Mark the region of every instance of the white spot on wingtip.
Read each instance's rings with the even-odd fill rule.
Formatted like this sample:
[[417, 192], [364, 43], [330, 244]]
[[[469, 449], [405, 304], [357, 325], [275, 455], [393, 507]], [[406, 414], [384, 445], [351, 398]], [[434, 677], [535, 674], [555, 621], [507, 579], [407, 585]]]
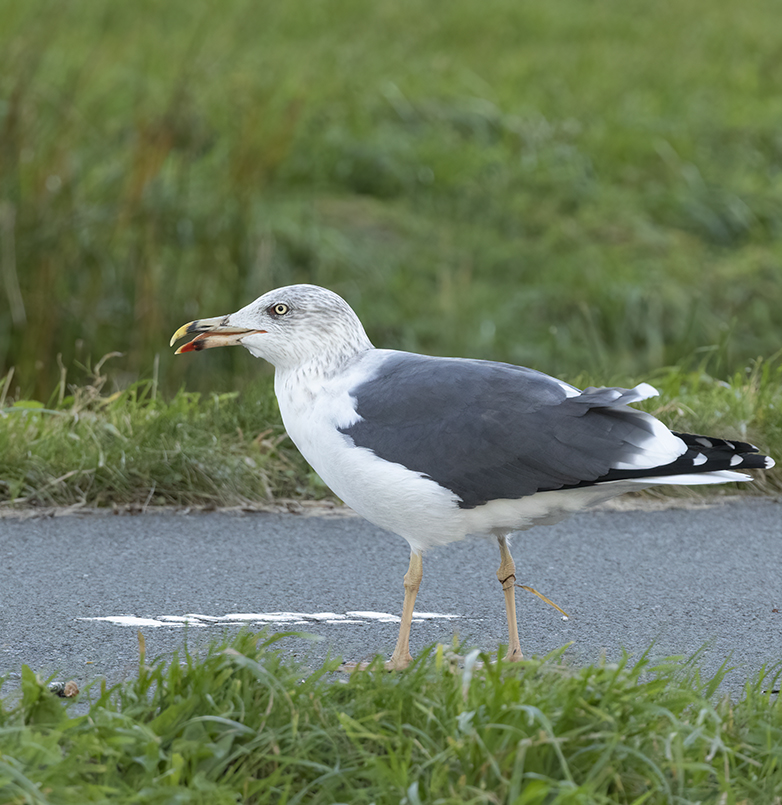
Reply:
[[693, 460], [693, 466], [699, 466], [707, 462], [707, 457], [702, 453], [698, 453]]
[[704, 447], [708, 448], [712, 448], [713, 444], [711, 440], [707, 438], [703, 437], [696, 437], [695, 441], [696, 441]]
[[734, 455], [733, 457], [732, 455], [730, 462], [730, 466], [736, 466], [742, 464], [744, 460], [740, 455]]
[[776, 462], [775, 462], [773, 458], [767, 456], [765, 462], [765, 469], [770, 469], [774, 467]]

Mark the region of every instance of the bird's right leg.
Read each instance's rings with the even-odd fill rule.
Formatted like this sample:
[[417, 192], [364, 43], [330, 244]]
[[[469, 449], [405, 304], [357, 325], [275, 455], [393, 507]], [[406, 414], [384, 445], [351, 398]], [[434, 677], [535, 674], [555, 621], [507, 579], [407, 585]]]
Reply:
[[390, 670], [401, 670], [407, 667], [413, 660], [409, 650], [409, 636], [416, 598], [422, 578], [422, 554], [412, 551], [408, 570], [404, 577], [404, 584], [405, 592], [402, 615], [397, 643], [391, 658], [385, 665]]
[[503, 588], [505, 600], [509, 639], [506, 661], [517, 661], [523, 659], [519, 638], [516, 614], [515, 595], [516, 578], [515, 573], [515, 564], [509, 549], [507, 537], [498, 538], [501, 556], [501, 565], [497, 572], [497, 576]]

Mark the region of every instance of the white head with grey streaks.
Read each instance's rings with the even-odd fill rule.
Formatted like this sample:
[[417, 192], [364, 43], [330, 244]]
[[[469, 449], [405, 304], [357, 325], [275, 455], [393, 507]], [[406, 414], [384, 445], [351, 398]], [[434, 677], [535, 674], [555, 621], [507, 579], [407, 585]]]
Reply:
[[255, 356], [264, 359], [283, 372], [314, 370], [323, 377], [337, 373], [347, 360], [359, 353], [373, 348], [363, 326], [352, 308], [337, 294], [317, 286], [300, 284], [278, 288], [269, 292], [226, 318], [226, 324], [259, 331], [243, 337], [242, 344]]

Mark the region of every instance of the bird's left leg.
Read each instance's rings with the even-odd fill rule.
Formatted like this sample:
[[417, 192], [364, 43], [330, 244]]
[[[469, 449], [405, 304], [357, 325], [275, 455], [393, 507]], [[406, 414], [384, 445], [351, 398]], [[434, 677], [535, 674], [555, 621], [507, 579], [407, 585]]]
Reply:
[[498, 538], [501, 557], [501, 563], [497, 572], [497, 576], [503, 588], [508, 626], [508, 648], [505, 661], [518, 661], [523, 659], [519, 638], [516, 614], [515, 595], [515, 585], [516, 581], [515, 564], [509, 549], [507, 537], [503, 536]]
[[404, 584], [405, 592], [402, 615], [397, 643], [391, 658], [385, 665], [390, 670], [401, 670], [407, 667], [413, 660], [409, 650], [409, 636], [415, 601], [422, 578], [422, 554], [412, 550], [408, 570], [404, 577]]

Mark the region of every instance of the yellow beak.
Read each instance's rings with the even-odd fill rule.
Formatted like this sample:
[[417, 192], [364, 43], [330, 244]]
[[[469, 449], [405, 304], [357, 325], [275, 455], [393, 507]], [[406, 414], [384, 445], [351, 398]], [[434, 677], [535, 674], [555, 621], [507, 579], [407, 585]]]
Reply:
[[196, 337], [176, 350], [176, 354], [216, 347], [240, 345], [244, 337], [252, 333], [266, 333], [262, 330], [236, 327], [226, 324], [227, 316], [213, 318], [196, 320], [182, 326], [175, 332], [170, 341], [170, 346], [180, 339], [197, 333]]

